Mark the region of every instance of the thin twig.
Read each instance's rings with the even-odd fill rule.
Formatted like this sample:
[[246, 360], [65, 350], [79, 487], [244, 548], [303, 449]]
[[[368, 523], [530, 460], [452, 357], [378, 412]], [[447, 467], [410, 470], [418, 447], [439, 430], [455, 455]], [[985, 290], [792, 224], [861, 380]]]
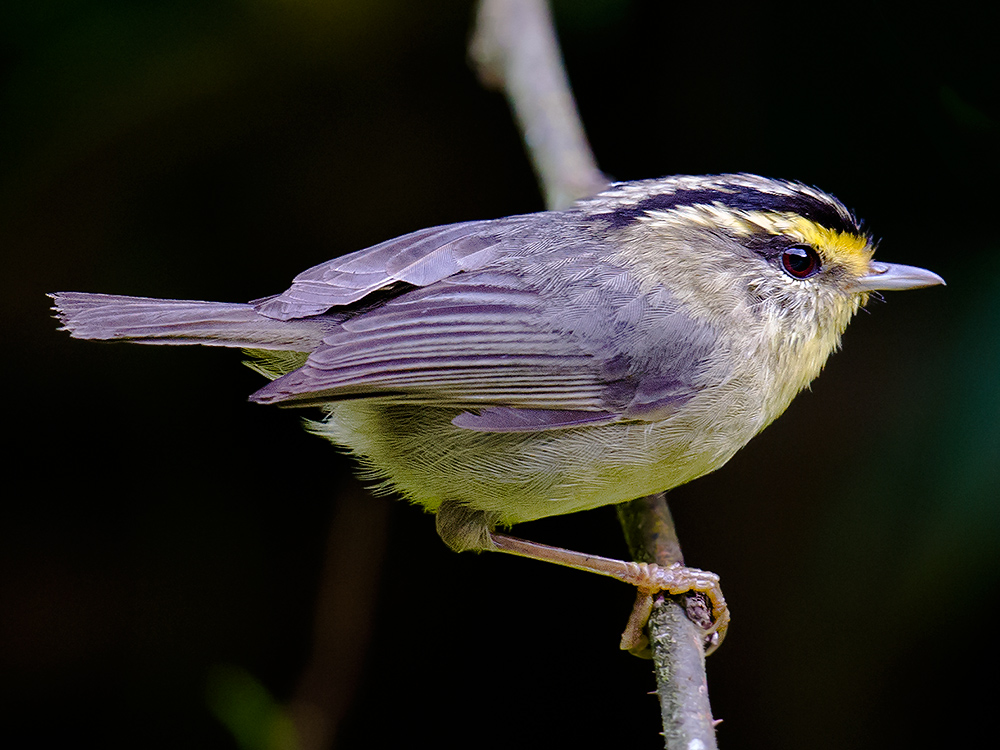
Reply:
[[[703, 645], [705, 626], [711, 621], [704, 601], [697, 595], [666, 597], [661, 595], [655, 598], [648, 627], [660, 701], [666, 748], [713, 750], [717, 747], [713, 719], [709, 702]], [[665, 492], [618, 505], [618, 514], [634, 559], [641, 562], [654, 562], [661, 565], [684, 561], [676, 531], [666, 500]]]
[[[549, 9], [544, 0], [481, 0], [469, 53], [484, 84], [503, 89], [510, 101], [550, 209], [567, 207], [576, 199], [597, 193], [608, 183], [589, 148], [561, 59]], [[689, 619], [697, 607], [685, 609], [673, 599], [658, 597], [648, 622], [667, 750], [712, 750], [717, 747], [707, 691], [701, 628]], [[679, 543], [663, 493], [620, 506], [619, 516], [636, 560], [666, 565], [682, 559]]]
[[562, 61], [548, 6], [543, 0], [484, 0], [479, 6], [469, 54], [484, 85], [504, 91], [510, 103], [550, 209], [566, 208], [578, 199], [596, 194], [607, 186], [608, 180], [599, 170], [586, 138]]

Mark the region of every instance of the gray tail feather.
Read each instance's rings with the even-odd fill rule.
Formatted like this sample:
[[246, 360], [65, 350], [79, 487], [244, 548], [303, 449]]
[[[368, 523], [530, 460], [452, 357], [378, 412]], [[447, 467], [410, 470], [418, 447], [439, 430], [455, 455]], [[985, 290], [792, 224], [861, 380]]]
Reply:
[[98, 340], [119, 340], [148, 344], [196, 344], [227, 347], [310, 352], [320, 344], [324, 335], [337, 326], [331, 318], [309, 318], [281, 321], [261, 316], [248, 304], [147, 298], [74, 292], [51, 293], [55, 315], [74, 338]]

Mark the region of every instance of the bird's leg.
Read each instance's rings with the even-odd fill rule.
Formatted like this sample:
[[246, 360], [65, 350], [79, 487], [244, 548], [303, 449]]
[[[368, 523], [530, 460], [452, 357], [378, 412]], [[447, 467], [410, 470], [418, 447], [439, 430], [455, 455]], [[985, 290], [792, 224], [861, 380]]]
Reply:
[[637, 597], [630, 620], [622, 637], [621, 648], [630, 650], [643, 639], [642, 632], [651, 613], [654, 595], [663, 592], [673, 595], [695, 592], [706, 596], [711, 607], [712, 623], [707, 629], [707, 653], [714, 651], [722, 641], [730, 620], [729, 611], [722, 593], [717, 574], [699, 569], [685, 567], [679, 563], [666, 566], [620, 560], [591, 555], [529, 541], [499, 533], [491, 533], [490, 538], [495, 550], [532, 559], [549, 562], [614, 578], [637, 587]]

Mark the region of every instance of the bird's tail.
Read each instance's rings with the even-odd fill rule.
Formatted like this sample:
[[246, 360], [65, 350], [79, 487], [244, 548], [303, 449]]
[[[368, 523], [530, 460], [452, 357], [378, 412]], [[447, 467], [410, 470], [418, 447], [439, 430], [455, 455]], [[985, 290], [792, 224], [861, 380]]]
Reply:
[[74, 338], [98, 340], [120, 340], [146, 344], [195, 344], [252, 349], [310, 352], [318, 346], [325, 334], [336, 327], [336, 320], [322, 316], [284, 321], [275, 320], [258, 314], [250, 304], [161, 299], [73, 292], [50, 293], [56, 316]]

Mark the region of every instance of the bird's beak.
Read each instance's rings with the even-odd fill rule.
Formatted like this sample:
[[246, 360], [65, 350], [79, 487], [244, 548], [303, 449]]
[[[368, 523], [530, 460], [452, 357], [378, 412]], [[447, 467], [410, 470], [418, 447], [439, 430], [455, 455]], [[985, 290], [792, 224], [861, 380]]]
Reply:
[[869, 265], [869, 273], [856, 279], [854, 285], [855, 290], [865, 292], [881, 290], [905, 290], [945, 284], [944, 279], [935, 273], [925, 269], [912, 266], [871, 261]]

